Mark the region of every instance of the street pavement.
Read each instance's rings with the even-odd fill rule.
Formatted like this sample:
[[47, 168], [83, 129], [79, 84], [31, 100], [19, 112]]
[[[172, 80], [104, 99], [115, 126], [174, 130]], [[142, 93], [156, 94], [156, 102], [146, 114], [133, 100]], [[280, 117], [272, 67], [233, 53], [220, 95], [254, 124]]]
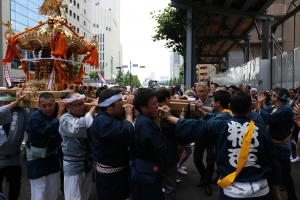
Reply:
[[[203, 188], [197, 187], [197, 184], [200, 179], [200, 177], [193, 163], [193, 158], [192, 154], [184, 165], [187, 169], [188, 174], [184, 175], [178, 174], [178, 178], [182, 181], [177, 184], [177, 200], [218, 200], [218, 188], [216, 184], [212, 184], [211, 186], [213, 194], [209, 197], [205, 195]], [[23, 157], [22, 164], [22, 181], [21, 192], [19, 200], [30, 200], [30, 183], [26, 176], [26, 161]], [[292, 174], [294, 181], [297, 195], [300, 200], [300, 162], [292, 163]], [[97, 200], [96, 190], [95, 188], [95, 184], [93, 184], [92, 191], [89, 200]], [[64, 200], [63, 194], [59, 189], [60, 184], [59, 181], [57, 185], [58, 187], [58, 196], [57, 200]], [[8, 183], [3, 187], [3, 192], [7, 197], [8, 192]], [[282, 200], [287, 200], [286, 192], [281, 192]], [[24, 154], [24, 151], [21, 153]], [[205, 162], [205, 157], [204, 160]]]

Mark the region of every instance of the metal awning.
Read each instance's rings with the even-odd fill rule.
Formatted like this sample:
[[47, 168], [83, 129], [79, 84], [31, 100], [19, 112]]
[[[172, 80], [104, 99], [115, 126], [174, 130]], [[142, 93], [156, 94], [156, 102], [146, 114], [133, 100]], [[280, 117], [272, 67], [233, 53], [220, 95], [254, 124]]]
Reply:
[[203, 60], [203, 63], [213, 63], [220, 62], [220, 59], [227, 56], [230, 50], [236, 45], [236, 41], [247, 39], [251, 39], [247, 36], [255, 27], [255, 20], [268, 20], [273, 19], [273, 16], [265, 14], [267, 9], [275, 0], [205, 0], [171, 0], [171, 5], [177, 8], [182, 8], [187, 9], [191, 7], [193, 8], [194, 13], [201, 12], [205, 12], [215, 14], [210, 17], [214, 19], [202, 19], [205, 20], [214, 20], [215, 22], [227, 24], [230, 30], [222, 31], [220, 25], [213, 25], [197, 31], [196, 34], [197, 40], [209, 36], [216, 36], [214, 37], [220, 41], [214, 45], [210, 45], [205, 47], [204, 52], [205, 56], [200, 60]]
[[[187, 38], [187, 52], [186, 54], [187, 58], [187, 69], [190, 67], [188, 59], [193, 60], [194, 59], [192, 55], [196, 55], [193, 51], [199, 44], [194, 41], [201, 41], [202, 38], [209, 36], [213, 36], [219, 41], [214, 45], [209, 45], [204, 48], [204, 55], [201, 57], [202, 63], [218, 63], [223, 62], [222, 58], [227, 57], [229, 52], [235, 45], [239, 45], [243, 48], [249, 44], [250, 37], [247, 35], [257, 26], [256, 21], [268, 21], [273, 19], [273, 16], [267, 15], [266, 11], [275, 0], [171, 0], [171, 6], [181, 9], [187, 9], [188, 13], [187, 14], [188, 18], [192, 18], [196, 15], [200, 13], [206, 12], [211, 14], [212, 17], [201, 20], [212, 20], [222, 24], [223, 23], [228, 25], [229, 30], [222, 31], [220, 26], [218, 24], [203, 28], [197, 26], [197, 24], [193, 25], [197, 27], [190, 26], [187, 31], [187, 37], [192, 36], [192, 31], [196, 29], [192, 44], [189, 43], [191, 39]], [[241, 40], [245, 41], [244, 47], [239, 43]], [[191, 66], [195, 66], [195, 63], [190, 63]], [[193, 72], [191, 72], [191, 76], [193, 76]], [[188, 54], [191, 54], [190, 59]], [[192, 50], [188, 50], [189, 47]], [[192, 67], [190, 71], [193, 71]], [[185, 84], [189, 86], [189, 83]]]

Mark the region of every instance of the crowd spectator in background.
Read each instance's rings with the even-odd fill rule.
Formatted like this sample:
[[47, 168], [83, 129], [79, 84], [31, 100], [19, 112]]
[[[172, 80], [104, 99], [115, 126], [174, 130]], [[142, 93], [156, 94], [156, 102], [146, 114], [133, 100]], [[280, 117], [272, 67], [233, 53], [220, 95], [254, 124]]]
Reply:
[[255, 88], [251, 88], [250, 91], [250, 96], [252, 100], [253, 101], [258, 99], [257, 96], [257, 89]]
[[196, 100], [196, 96], [197, 96], [195, 92], [192, 90], [187, 90], [184, 95], [181, 96], [180, 99], [192, 100]]
[[[194, 159], [194, 163], [201, 177], [200, 181], [198, 183], [198, 187], [203, 187], [206, 195], [210, 196], [212, 195], [212, 191], [209, 184], [211, 180], [210, 174], [214, 171], [214, 152], [213, 154], [214, 146], [211, 144], [209, 144], [197, 141], [195, 144], [193, 155]], [[198, 83], [196, 89], [198, 97], [199, 95], [199, 99], [201, 102], [201, 106], [199, 106], [201, 108], [206, 107], [212, 107], [212, 100], [213, 99], [209, 98], [208, 86], [203, 83], [199, 82], [201, 83]], [[204, 165], [203, 160], [203, 156], [205, 149], [207, 153], [206, 160], [206, 166]], [[196, 112], [198, 107], [197, 105], [196, 108]]]
[[243, 90], [246, 94], [250, 95], [251, 86], [249, 85], [245, 85], [244, 90]]
[[178, 84], [174, 86], [176, 87], [178, 91], [178, 95], [181, 96], [183, 95], [182, 88], [181, 90], [181, 85]]
[[238, 91], [238, 88], [234, 85], [230, 85], [228, 88], [229, 93], [232, 94]]
[[290, 89], [289, 90], [290, 98], [289, 103], [291, 106], [293, 102], [296, 97], [296, 90], [292, 88]]
[[225, 90], [227, 90], [227, 86], [225, 85], [220, 86]]
[[298, 100], [299, 95], [296, 91], [298, 90], [294, 89], [289, 89], [290, 97], [290, 102], [289, 102], [292, 107], [294, 107], [296, 103]]
[[239, 86], [239, 91], [244, 91], [244, 86], [245, 85], [241, 84]]
[[172, 87], [174, 88], [171, 88], [171, 100], [179, 100], [180, 98], [180, 96], [178, 94], [178, 89], [176, 87]]
[[300, 94], [300, 87], [299, 85], [296, 89], [297, 96], [299, 96]]
[[216, 91], [219, 86], [219, 84], [215, 83], [211, 83], [210, 90], [210, 94], [211, 94]]

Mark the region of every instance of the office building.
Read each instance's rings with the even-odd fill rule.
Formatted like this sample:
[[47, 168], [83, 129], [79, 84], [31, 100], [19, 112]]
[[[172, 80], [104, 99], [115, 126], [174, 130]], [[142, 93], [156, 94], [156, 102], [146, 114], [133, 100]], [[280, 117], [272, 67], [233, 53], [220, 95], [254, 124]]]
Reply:
[[183, 62], [183, 57], [176, 52], [172, 52], [170, 56], [170, 79], [174, 79], [175, 77], [178, 78], [180, 74], [180, 68], [183, 64], [184, 60]]
[[99, 56], [99, 62], [100, 68], [104, 73], [104, 77], [108, 83], [115, 83], [115, 79], [118, 73], [117, 67], [122, 66], [122, 46], [120, 40], [120, 0], [93, 0], [92, 4], [92, 34], [95, 35], [97, 40], [99, 44], [98, 48]]

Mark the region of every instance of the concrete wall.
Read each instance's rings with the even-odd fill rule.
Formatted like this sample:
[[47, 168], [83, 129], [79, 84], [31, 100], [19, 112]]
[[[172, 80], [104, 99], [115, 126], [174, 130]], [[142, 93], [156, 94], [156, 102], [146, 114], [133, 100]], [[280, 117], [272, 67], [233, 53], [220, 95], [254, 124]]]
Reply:
[[221, 73], [217, 75], [213, 78], [213, 82], [217, 83], [220, 85], [227, 85], [225, 86], [235, 85], [237, 86], [241, 84], [245, 85], [249, 85], [258, 89], [259, 90], [269, 90], [271, 87], [271, 77], [270, 73], [271, 71], [270, 66], [271, 68], [271, 61], [268, 59], [264, 59], [256, 58], [238, 67], [233, 67], [228, 70], [227, 72]]

